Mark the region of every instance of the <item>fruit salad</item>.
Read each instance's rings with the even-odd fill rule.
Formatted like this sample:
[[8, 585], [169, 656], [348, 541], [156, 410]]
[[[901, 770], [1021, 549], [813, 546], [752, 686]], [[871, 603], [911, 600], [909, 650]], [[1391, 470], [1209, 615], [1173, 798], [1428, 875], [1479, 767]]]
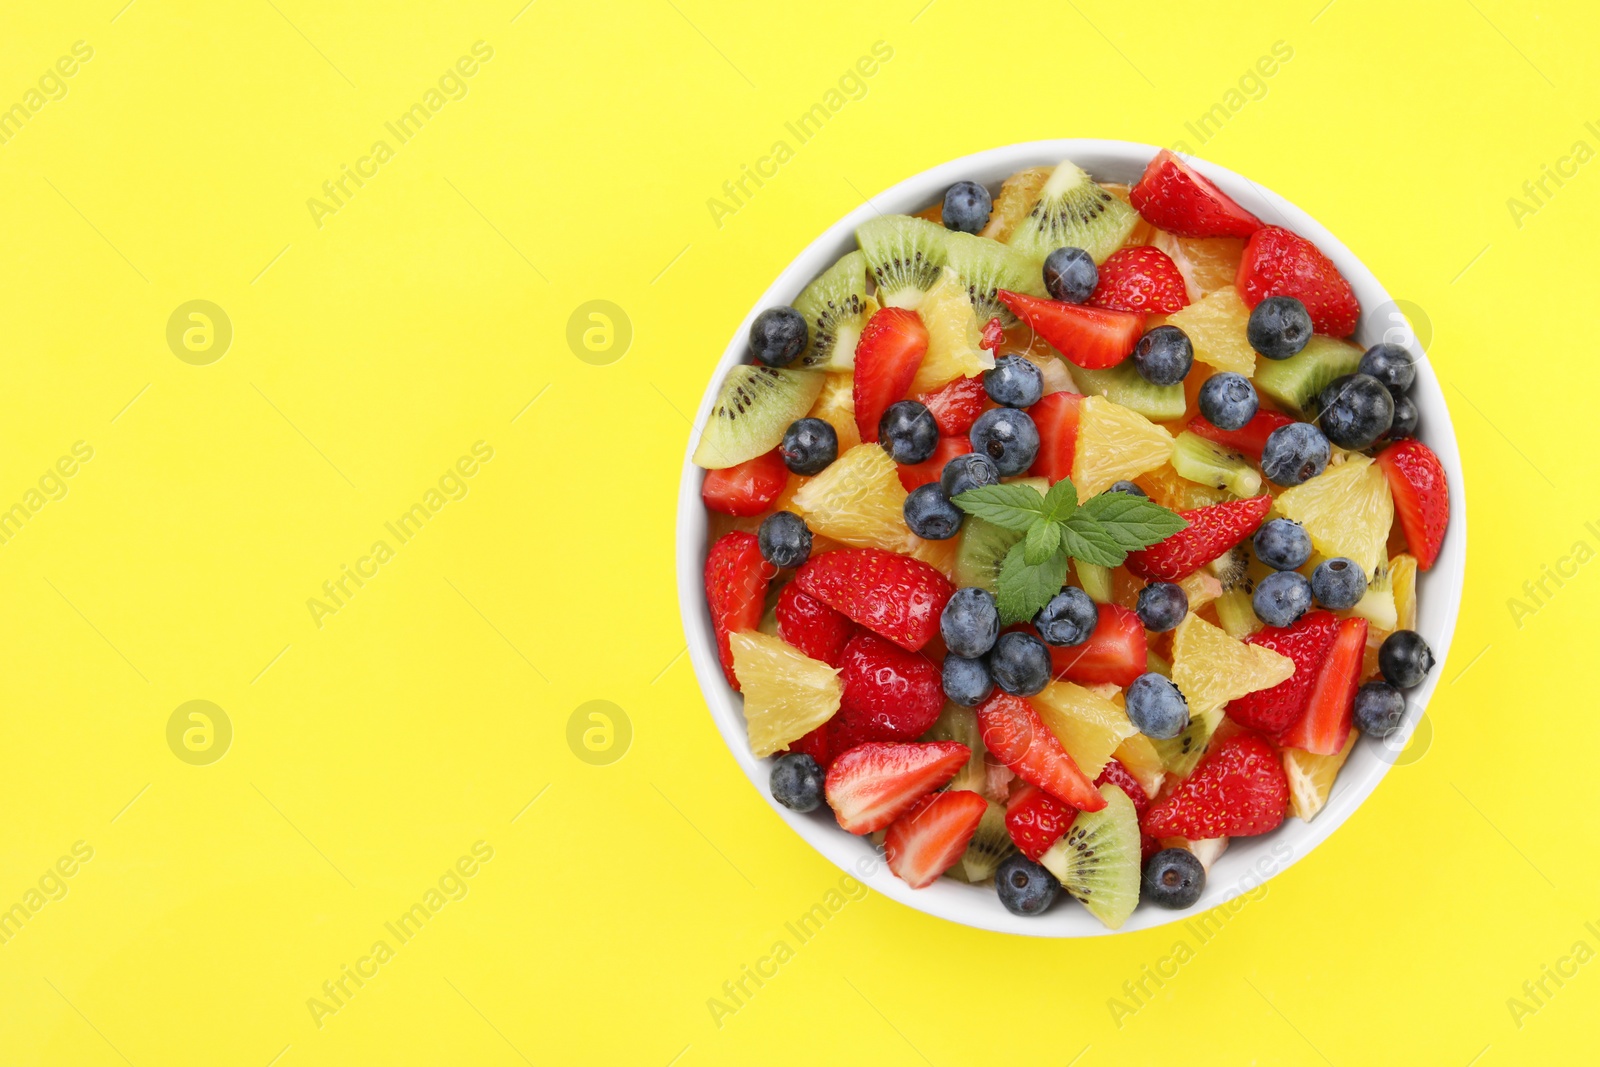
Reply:
[[1410, 396], [1417, 368], [1405, 347], [1351, 343], [1360, 310], [1352, 288], [1311, 240], [1256, 218], [1172, 152], [1160, 152], [1132, 187], [1099, 183], [1071, 161], [1014, 173], [995, 190], [962, 180], [920, 214], [880, 216], [860, 225], [853, 249], [784, 306], [764, 308], [751, 325], [748, 362], [728, 374], [694, 453], [712, 522], [704, 591], [726, 682], [741, 694], [752, 754], [770, 760], [773, 799], [798, 813], [829, 808], [841, 832], [872, 837], [893, 873], [917, 889], [946, 877], [983, 887], [1014, 915], [1039, 916], [1068, 896], [1115, 929], [1141, 904], [1185, 909], [1202, 897], [1208, 869], [1230, 839], [1272, 833], [1286, 818], [1315, 819], [1359, 737], [1386, 738], [1405, 720], [1407, 695], [1433, 668], [1432, 652], [1416, 631], [1418, 574], [1435, 565], [1450, 517], [1446, 479]]

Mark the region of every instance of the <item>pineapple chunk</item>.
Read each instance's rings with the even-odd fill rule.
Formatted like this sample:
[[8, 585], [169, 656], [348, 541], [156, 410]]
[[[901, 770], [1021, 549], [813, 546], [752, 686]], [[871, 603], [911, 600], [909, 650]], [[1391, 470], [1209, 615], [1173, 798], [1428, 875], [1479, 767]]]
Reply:
[[1191, 613], [1177, 629], [1173, 646], [1173, 680], [1189, 703], [1191, 718], [1222, 707], [1229, 701], [1246, 694], [1278, 685], [1293, 675], [1295, 668], [1292, 659], [1265, 648], [1247, 644], [1230, 636], [1226, 632]]
[[1231, 371], [1250, 377], [1254, 376], [1256, 355], [1249, 343], [1246, 334], [1250, 311], [1234, 287], [1230, 285], [1211, 292], [1198, 301], [1168, 316], [1168, 323], [1181, 329], [1189, 336], [1194, 348], [1195, 359], [1220, 371]]
[[1390, 576], [1396, 608], [1398, 629], [1415, 629], [1417, 620], [1416, 584], [1417, 574], [1417, 560], [1409, 554], [1400, 554], [1390, 561]]
[[878, 444], [866, 443], [851, 449], [803, 486], [794, 496], [793, 505], [815, 533], [847, 545], [905, 552], [913, 546], [914, 537], [904, 523], [903, 507], [907, 494], [897, 476], [896, 465]]
[[1100, 396], [1088, 396], [1081, 402], [1079, 432], [1073, 464], [1072, 479], [1081, 500], [1096, 495], [1120, 480], [1129, 479], [1166, 465], [1172, 456], [1173, 439], [1168, 431], [1135, 412]]
[[944, 267], [939, 280], [923, 298], [918, 313], [929, 334], [928, 349], [919, 365], [909, 391], [913, 395], [934, 391], [956, 378], [976, 375], [994, 366], [994, 355], [979, 347], [981, 329], [965, 286], [951, 268]]
[[735, 675], [740, 684], [752, 752], [760, 759], [783, 749], [829, 719], [839, 710], [843, 687], [838, 670], [808, 657], [779, 638], [755, 631], [742, 631], [729, 637]]
[[822, 390], [808, 415], [829, 423], [835, 430], [838, 440], [838, 454], [842, 455], [861, 443], [854, 412], [853, 372], [833, 372], [826, 375]]
[[1124, 739], [1112, 755], [1123, 764], [1135, 778], [1151, 799], [1155, 798], [1165, 778], [1164, 764], [1160, 755], [1149, 738], [1138, 732]]
[[1184, 591], [1187, 597], [1190, 611], [1196, 611], [1221, 596], [1223, 592], [1221, 582], [1213, 575], [1202, 568], [1177, 583]]
[[1310, 534], [1315, 550], [1325, 557], [1345, 556], [1356, 561], [1369, 576], [1387, 562], [1387, 542], [1393, 521], [1393, 503], [1387, 479], [1370, 458], [1352, 452], [1317, 476], [1278, 495], [1274, 509], [1284, 517], [1300, 522]]
[[1046, 725], [1089, 779], [1097, 778], [1114, 752], [1123, 741], [1137, 732], [1123, 710], [1101, 695], [1069, 682], [1053, 682], [1029, 699]]
[[1283, 766], [1290, 788], [1291, 811], [1298, 818], [1309, 822], [1325, 805], [1337, 774], [1353, 749], [1360, 735], [1359, 731], [1352, 730], [1342, 750], [1335, 755], [1317, 755], [1294, 748], [1282, 749]]
[[1007, 242], [1018, 224], [1038, 201], [1040, 192], [1053, 171], [1052, 167], [1042, 166], [1027, 169], [1014, 173], [1003, 182], [999, 196], [995, 200], [989, 221], [979, 235], [1003, 243]]

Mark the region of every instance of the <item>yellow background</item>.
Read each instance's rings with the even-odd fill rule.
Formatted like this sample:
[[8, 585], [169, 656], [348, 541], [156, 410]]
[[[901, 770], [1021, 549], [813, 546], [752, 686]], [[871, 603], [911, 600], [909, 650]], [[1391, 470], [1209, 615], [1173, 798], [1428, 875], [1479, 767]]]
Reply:
[[[1581, 540], [1600, 548], [1592, 447], [1594, 240], [1600, 221], [1600, 168], [1585, 167], [1519, 221], [1506, 203], [1581, 140], [1600, 148], [1595, 16], [1586, 4], [1296, 2], [1291, 4], [836, 2], [760, 6], [698, 0], [332, 5], [296, 0], [98, 0], [13, 7], [0, 40], [0, 105], [19, 99], [80, 39], [95, 53], [0, 151], [0, 508], [21, 500], [79, 440], [94, 454], [0, 551], [4, 673], [0, 677], [0, 908], [20, 901], [79, 840], [94, 854], [0, 951], [0, 1061], [27, 1064], [882, 1063], [1558, 1063], [1590, 1058], [1600, 965], [1586, 965], [1519, 1027], [1505, 1003], [1600, 921], [1591, 752], [1599, 740], [1589, 680], [1600, 567], [1588, 566], [1518, 621], [1506, 603]], [[1076, 943], [1001, 937], [945, 924], [874, 896], [850, 904], [720, 1028], [706, 1004], [838, 881], [838, 872], [783, 827], [725, 754], [686, 662], [673, 579], [674, 499], [690, 413], [731, 331], [777, 270], [862, 197], [942, 160], [998, 144], [1053, 136], [1102, 136], [1189, 147], [1282, 193], [1320, 218], [1433, 325], [1432, 356], [1455, 416], [1474, 507], [1464, 612], [1431, 709], [1432, 749], [1392, 774], [1349, 824], [1234, 917], [1133, 1017], [1114, 1024], [1106, 1001], [1171, 950], [1178, 927]], [[319, 629], [305, 604], [481, 440], [494, 449], [466, 488]], [[895, 52], [854, 99], [719, 228], [705, 204], [881, 40]], [[306, 1004], [480, 840], [494, 850], [452, 901], [319, 1028]], [[222, 306], [235, 335], [220, 361], [194, 367], [167, 348], [167, 318], [192, 298]], [[196, 698], [224, 708], [235, 734], [221, 761], [193, 767], [166, 744], [173, 709]], [[565, 341], [569, 315], [593, 298], [623, 307], [635, 334], [620, 362], [581, 362]], [[567, 746], [568, 716], [596, 698], [623, 708], [634, 736], [619, 762], [590, 766]], [[384, 130], [480, 40], [494, 53], [408, 144]], [[1294, 55], [1203, 144], [1185, 131], [1281, 40]], [[383, 137], [396, 153], [319, 228], [306, 202]]]

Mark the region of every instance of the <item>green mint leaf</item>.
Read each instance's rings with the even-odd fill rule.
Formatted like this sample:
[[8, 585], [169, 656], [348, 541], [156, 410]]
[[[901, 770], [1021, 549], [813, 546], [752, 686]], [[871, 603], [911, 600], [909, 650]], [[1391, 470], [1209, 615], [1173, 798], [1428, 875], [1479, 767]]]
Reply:
[[1060, 524], [1048, 518], [1039, 518], [1029, 529], [1024, 542], [1024, 561], [1031, 566], [1038, 566], [1046, 562], [1048, 558], [1056, 553], [1060, 544]]
[[1080, 511], [1100, 524], [1122, 549], [1131, 550], [1149, 547], [1184, 529], [1188, 523], [1174, 512], [1150, 501], [1128, 494], [1107, 492], [1084, 502]]
[[1013, 531], [1025, 533], [1044, 512], [1044, 499], [1036, 489], [1030, 486], [1011, 483], [986, 486], [962, 493], [953, 498], [953, 502], [968, 514]]
[[1066, 579], [1067, 561], [1065, 556], [1058, 552], [1051, 555], [1044, 563], [1034, 566], [1026, 563], [1024, 543], [1019, 542], [1010, 549], [1002, 564], [999, 576], [997, 604], [1003, 625], [1030, 620], [1053, 597], [1061, 591]]
[[1051, 486], [1044, 499], [1045, 516], [1058, 521], [1064, 521], [1069, 518], [1077, 507], [1077, 494], [1074, 485], [1067, 479], [1063, 478]]
[[1107, 527], [1084, 511], [1080, 511], [1062, 525], [1061, 540], [1067, 552], [1074, 558], [1093, 565], [1111, 567], [1121, 564], [1126, 557], [1126, 550]]

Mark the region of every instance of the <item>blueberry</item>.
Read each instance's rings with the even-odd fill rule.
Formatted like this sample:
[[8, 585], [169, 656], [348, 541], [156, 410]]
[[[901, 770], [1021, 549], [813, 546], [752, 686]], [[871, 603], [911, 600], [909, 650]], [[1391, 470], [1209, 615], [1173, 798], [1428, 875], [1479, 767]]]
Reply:
[[808, 332], [805, 317], [792, 307], [780, 306], [763, 310], [752, 323], [750, 334], [750, 347], [754, 358], [763, 364], [773, 367], [784, 367], [794, 362], [806, 346]]
[[1254, 535], [1253, 542], [1256, 558], [1271, 569], [1280, 571], [1295, 570], [1306, 563], [1313, 551], [1310, 536], [1301, 524], [1292, 520], [1281, 518], [1274, 518], [1261, 526]]
[[952, 702], [964, 707], [975, 707], [987, 699], [994, 689], [994, 681], [985, 660], [980, 658], [969, 658], [949, 653], [942, 663], [942, 683], [945, 696]]
[[1344, 448], [1358, 450], [1367, 448], [1391, 428], [1394, 411], [1394, 397], [1378, 379], [1360, 373], [1338, 377], [1324, 389], [1319, 399], [1320, 410], [1318, 422], [1329, 441]]
[[1324, 561], [1316, 567], [1311, 577], [1311, 588], [1315, 600], [1325, 608], [1335, 611], [1344, 611], [1353, 607], [1366, 595], [1367, 579], [1360, 565], [1347, 557], [1337, 557]]
[[1000, 635], [989, 658], [989, 667], [997, 686], [1005, 692], [1018, 696], [1030, 696], [1042, 690], [1051, 679], [1051, 662], [1047, 646], [1035, 636], [1024, 632], [1014, 631]]
[[922, 485], [913, 490], [905, 499], [902, 510], [905, 523], [912, 533], [925, 540], [936, 541], [948, 540], [960, 532], [964, 513], [945, 496], [937, 482]]
[[980, 587], [964, 587], [956, 591], [947, 602], [940, 618], [940, 633], [948, 652], [962, 657], [975, 658], [987, 654], [994, 645], [1000, 630], [999, 615], [994, 597], [989, 591]]
[[1223, 372], [1210, 376], [1199, 389], [1198, 402], [1201, 415], [1218, 428], [1227, 431], [1238, 430], [1248, 424], [1255, 415], [1259, 406], [1258, 396], [1252, 383], [1242, 375], [1234, 372]]
[[1151, 856], [1143, 871], [1141, 898], [1163, 908], [1174, 909], [1188, 908], [1197, 902], [1205, 889], [1206, 872], [1200, 860], [1190, 851], [1180, 848], [1166, 848]]
[[985, 412], [974, 423], [968, 435], [975, 452], [985, 454], [994, 461], [998, 473], [1002, 476], [1020, 475], [1033, 463], [1039, 448], [1040, 440], [1038, 430], [1030, 417], [1021, 410], [1001, 407]]
[[1097, 605], [1081, 588], [1067, 586], [1034, 615], [1033, 623], [1043, 641], [1047, 644], [1059, 647], [1077, 646], [1088, 640], [1097, 625], [1098, 617]]
[[1388, 682], [1400, 689], [1408, 689], [1420, 684], [1434, 664], [1434, 659], [1430, 649], [1423, 638], [1413, 630], [1397, 630], [1385, 639], [1379, 650], [1378, 662], [1380, 671]]
[[1047, 910], [1054, 901], [1061, 887], [1060, 883], [1048, 869], [1018, 853], [1014, 853], [1001, 862], [994, 875], [997, 894], [1004, 907], [1013, 914], [1025, 916], [1037, 915]]
[[774, 799], [789, 809], [803, 813], [815, 810], [823, 801], [825, 778], [823, 771], [812, 756], [801, 753], [790, 753], [780, 757], [774, 762], [770, 778], [770, 788]]
[[1054, 299], [1077, 304], [1081, 304], [1091, 296], [1098, 284], [1098, 269], [1092, 256], [1082, 248], [1064, 247], [1055, 250], [1048, 255], [1043, 264], [1043, 277], [1046, 289]]
[[1146, 630], [1159, 633], [1174, 629], [1183, 621], [1188, 611], [1188, 598], [1186, 593], [1179, 585], [1168, 582], [1153, 582], [1140, 591], [1137, 601], [1136, 612]]
[[983, 453], [967, 453], [955, 457], [947, 462], [941, 473], [939, 483], [946, 496], [952, 499], [964, 492], [990, 485], [998, 484], [1000, 476], [993, 460]]
[[786, 430], [780, 447], [783, 460], [790, 471], [799, 475], [816, 475], [838, 458], [838, 434], [831, 424], [822, 419], [809, 417], [796, 420]]
[[894, 461], [900, 464], [918, 464], [930, 458], [937, 448], [939, 436], [937, 422], [926, 406], [916, 401], [902, 400], [891, 405], [885, 410], [878, 424], [879, 442]]
[[1158, 673], [1148, 672], [1137, 677], [1126, 691], [1125, 708], [1129, 720], [1140, 732], [1153, 739], [1165, 740], [1175, 738], [1187, 728], [1190, 716], [1186, 698], [1173, 682]]
[[986, 187], [971, 181], [960, 181], [949, 187], [944, 198], [942, 212], [942, 222], [947, 229], [976, 234], [988, 223], [992, 207], [992, 197]]
[[986, 393], [995, 403], [1014, 408], [1027, 408], [1038, 402], [1043, 394], [1043, 376], [1037, 365], [1020, 355], [1013, 354], [1000, 357], [993, 368], [984, 372], [983, 382]]
[[1379, 739], [1385, 738], [1400, 726], [1405, 712], [1405, 699], [1401, 692], [1389, 683], [1381, 681], [1372, 681], [1362, 685], [1356, 694], [1353, 717], [1355, 726], [1368, 736]]
[[1133, 482], [1125, 480], [1121, 480], [1110, 486], [1107, 492], [1119, 492], [1142, 498], [1148, 498], [1148, 494]]
[[1330, 460], [1331, 450], [1329, 440], [1320, 429], [1311, 423], [1298, 422], [1282, 426], [1270, 433], [1264, 445], [1261, 462], [1261, 472], [1267, 479], [1280, 486], [1296, 486], [1322, 473]]
[[1258, 583], [1252, 599], [1253, 608], [1258, 618], [1268, 626], [1281, 627], [1291, 626], [1312, 607], [1313, 596], [1310, 583], [1304, 576], [1296, 571], [1276, 571]]
[[1385, 436], [1385, 440], [1398, 440], [1415, 436], [1419, 421], [1420, 413], [1414, 401], [1407, 394], [1394, 398], [1394, 413], [1389, 431]]
[[1270, 296], [1260, 302], [1251, 313], [1247, 328], [1247, 339], [1254, 350], [1269, 359], [1284, 360], [1298, 353], [1306, 346], [1313, 332], [1311, 319], [1303, 303], [1296, 298], [1284, 296]]
[[1358, 373], [1370, 376], [1378, 380], [1397, 398], [1408, 391], [1414, 383], [1416, 376], [1415, 363], [1411, 354], [1402, 346], [1391, 343], [1380, 343], [1369, 348], [1363, 355], [1358, 366]]
[[1156, 385], [1172, 385], [1182, 381], [1192, 368], [1194, 357], [1193, 345], [1187, 335], [1177, 327], [1163, 324], [1144, 334], [1137, 343], [1132, 354], [1135, 369], [1144, 380]]
[[778, 511], [763, 520], [758, 531], [758, 544], [761, 555], [769, 562], [780, 568], [796, 568], [806, 562], [812, 550], [812, 533], [803, 519], [790, 511]]

